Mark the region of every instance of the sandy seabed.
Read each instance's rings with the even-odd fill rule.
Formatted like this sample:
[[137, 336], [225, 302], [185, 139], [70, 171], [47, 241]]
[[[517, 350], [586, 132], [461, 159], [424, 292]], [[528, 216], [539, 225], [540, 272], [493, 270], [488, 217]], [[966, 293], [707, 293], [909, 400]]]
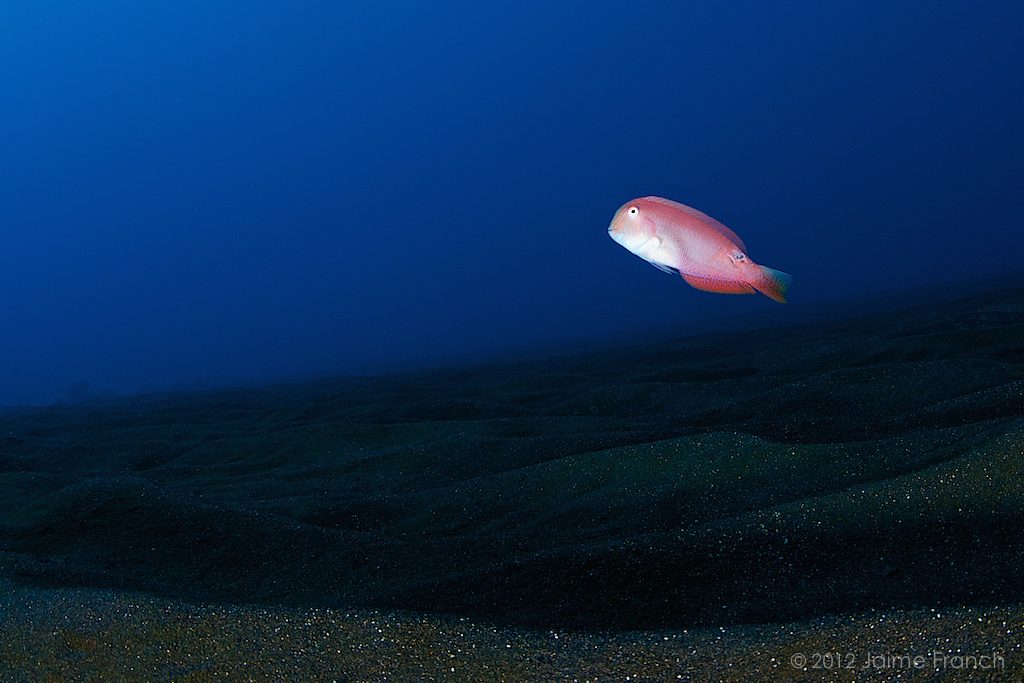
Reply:
[[773, 625], [744, 625], [644, 632], [592, 633], [553, 629], [544, 631], [488, 625], [465, 618], [441, 617], [399, 612], [273, 609], [247, 606], [214, 607], [183, 604], [136, 595], [119, 595], [104, 591], [14, 589], [3, 601], [4, 630], [0, 636], [0, 656], [10, 680], [285, 681], [764, 681], [1019, 680], [1024, 667], [1024, 609], [1006, 608], [875, 612]]
[[240, 391], [148, 396], [0, 413], [0, 680], [509, 681], [1024, 680], [1024, 293], [1007, 291], [840, 320], [521, 362], [370, 379], [349, 379]]

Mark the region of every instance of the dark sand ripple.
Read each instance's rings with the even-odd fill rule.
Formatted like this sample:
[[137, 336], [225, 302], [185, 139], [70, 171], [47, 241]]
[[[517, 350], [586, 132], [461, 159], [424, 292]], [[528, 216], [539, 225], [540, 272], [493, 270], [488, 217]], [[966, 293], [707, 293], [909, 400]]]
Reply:
[[509, 365], [233, 392], [164, 396], [0, 413], [0, 576], [6, 582], [0, 664], [16, 680], [627, 680], [892, 680], [893, 670], [797, 671], [787, 660], [795, 653], [912, 654], [1003, 654], [1003, 670], [940, 670], [948, 680], [1020, 680], [1024, 543], [1024, 295], [1004, 293], [834, 323], [688, 339], [673, 343]]

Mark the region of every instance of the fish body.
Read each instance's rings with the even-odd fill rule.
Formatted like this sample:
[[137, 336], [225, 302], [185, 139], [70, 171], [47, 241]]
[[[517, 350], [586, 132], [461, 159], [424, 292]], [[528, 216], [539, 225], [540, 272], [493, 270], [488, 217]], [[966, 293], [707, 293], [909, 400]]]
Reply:
[[735, 232], [711, 217], [686, 205], [659, 197], [649, 196], [626, 203], [617, 211], [609, 227], [609, 234], [618, 244], [664, 271], [680, 274], [687, 283], [700, 290], [727, 294], [749, 294], [760, 292], [780, 303], [786, 303], [786, 294], [792, 279], [788, 274], [757, 264], [747, 256], [745, 245]]

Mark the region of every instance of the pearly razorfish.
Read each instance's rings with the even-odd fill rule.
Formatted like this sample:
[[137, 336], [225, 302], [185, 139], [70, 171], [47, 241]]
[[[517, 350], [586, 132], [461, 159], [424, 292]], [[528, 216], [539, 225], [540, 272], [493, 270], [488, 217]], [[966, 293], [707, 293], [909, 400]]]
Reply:
[[758, 291], [783, 304], [792, 279], [790, 275], [755, 263], [748, 258], [743, 242], [731, 229], [696, 209], [661, 197], [649, 196], [628, 202], [617, 211], [609, 227], [609, 234], [618, 244], [665, 272], [678, 273], [692, 287], [703, 291], [731, 294], [751, 294]]

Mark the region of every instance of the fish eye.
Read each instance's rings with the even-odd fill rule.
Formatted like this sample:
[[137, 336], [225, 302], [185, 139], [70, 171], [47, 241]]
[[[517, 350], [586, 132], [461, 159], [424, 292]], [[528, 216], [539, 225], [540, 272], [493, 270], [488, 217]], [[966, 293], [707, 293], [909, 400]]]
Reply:
[[629, 214], [634, 216], [638, 214], [638, 209], [636, 206], [633, 206], [629, 207], [628, 212]]

